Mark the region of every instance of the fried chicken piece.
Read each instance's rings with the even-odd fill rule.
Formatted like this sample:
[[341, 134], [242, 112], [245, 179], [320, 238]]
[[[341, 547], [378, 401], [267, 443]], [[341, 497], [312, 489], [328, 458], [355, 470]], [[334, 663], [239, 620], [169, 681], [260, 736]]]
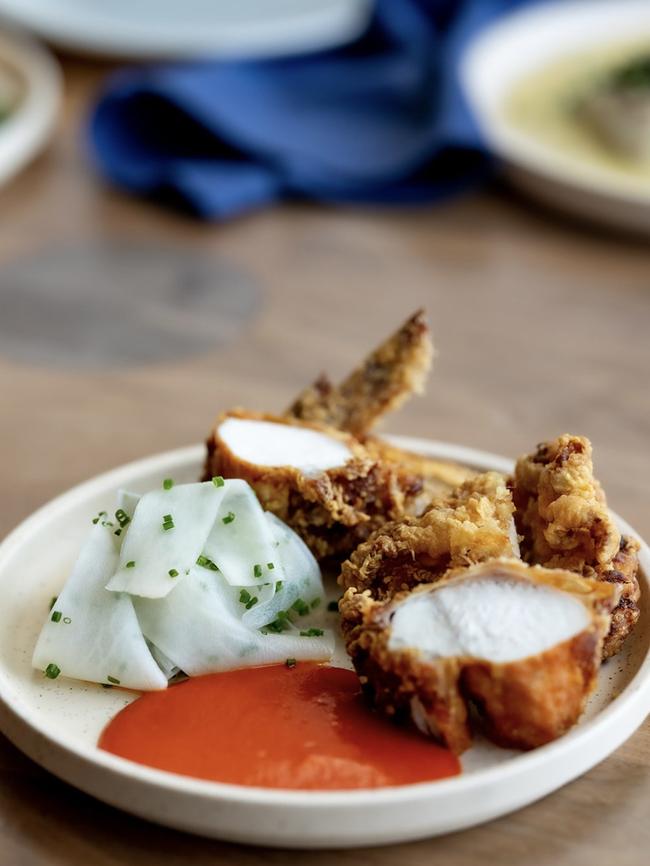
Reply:
[[363, 443], [370, 454], [378, 460], [391, 463], [397, 468], [397, 472], [406, 477], [419, 479], [422, 486], [413, 513], [422, 514], [433, 500], [448, 494], [464, 482], [476, 476], [476, 471], [456, 463], [438, 460], [405, 450], [374, 436], [368, 436], [363, 438]]
[[592, 446], [587, 438], [564, 434], [556, 439], [539, 445], [533, 454], [523, 456], [517, 461], [513, 482], [513, 496], [516, 507], [515, 517], [518, 531], [523, 537], [522, 554], [526, 561], [552, 568], [568, 569], [584, 576], [617, 583], [622, 589], [620, 601], [612, 616], [611, 630], [604, 643], [604, 659], [618, 652], [639, 617], [638, 544], [634, 539], [621, 536], [608, 511], [604, 491], [593, 475]]
[[336, 386], [323, 374], [309, 387], [299, 395], [286, 412], [289, 417], [332, 427], [349, 432], [358, 437], [364, 437], [385, 413], [397, 409], [412, 393], [421, 393], [432, 363], [433, 349], [430, 333], [423, 310], [419, 310], [403, 324], [401, 328], [367, 357], [340, 385]]
[[354, 436], [335, 429], [270, 415], [237, 410], [222, 415], [210, 436], [204, 478], [216, 476], [243, 478], [253, 487], [264, 509], [271, 511], [298, 532], [318, 559], [336, 558], [339, 562], [385, 521], [401, 518], [415, 507], [421, 488], [420, 480], [398, 472], [392, 464], [376, 460]]
[[373, 599], [368, 591], [347, 590], [339, 605], [346, 645], [366, 694], [380, 710], [398, 720], [410, 719], [425, 733], [431, 734], [459, 755], [471, 745], [470, 703], [476, 707], [480, 723], [488, 737], [504, 747], [532, 749], [559, 737], [577, 721], [596, 682], [604, 639], [619, 589], [612, 584], [580, 577], [571, 572], [527, 566], [518, 560], [495, 560], [451, 573], [434, 584], [422, 585], [381, 602]]
[[383, 599], [421, 583], [430, 583], [442, 577], [449, 569], [469, 565], [498, 557], [519, 555], [518, 541], [513, 520], [514, 505], [504, 477], [498, 472], [487, 472], [468, 480], [446, 497], [436, 500], [420, 517], [406, 516], [399, 520], [387, 523], [375, 531], [343, 564], [339, 582], [344, 588], [369, 589], [373, 598]]

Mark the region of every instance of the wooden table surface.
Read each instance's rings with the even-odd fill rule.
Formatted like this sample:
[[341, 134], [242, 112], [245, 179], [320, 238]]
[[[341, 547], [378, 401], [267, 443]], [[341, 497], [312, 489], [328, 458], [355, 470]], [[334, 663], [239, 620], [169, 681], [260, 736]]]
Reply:
[[[202, 440], [216, 411], [237, 404], [277, 411], [320, 369], [338, 375], [420, 304], [428, 309], [439, 353], [428, 392], [389, 420], [388, 430], [467, 444], [513, 456], [547, 437], [566, 431], [588, 435], [594, 442], [597, 470], [613, 506], [645, 536], [650, 536], [650, 342], [650, 250], [647, 243], [616, 238], [578, 227], [541, 212], [498, 187], [431, 210], [377, 211], [286, 205], [221, 226], [206, 226], [105, 188], [91, 171], [82, 133], [86, 112], [105, 67], [66, 60], [66, 107], [51, 150], [0, 194], [3, 216], [0, 237], [1, 536], [49, 498], [94, 474], [140, 456]], [[13, 866], [141, 864], [330, 864], [468, 864], [485, 863], [569, 866], [631, 866], [647, 862], [650, 845], [650, 724], [646, 725], [610, 758], [582, 778], [536, 804], [488, 825], [439, 839], [388, 848], [346, 852], [290, 853], [222, 844], [155, 827], [100, 804], [51, 777], [0, 737], [0, 863]]]

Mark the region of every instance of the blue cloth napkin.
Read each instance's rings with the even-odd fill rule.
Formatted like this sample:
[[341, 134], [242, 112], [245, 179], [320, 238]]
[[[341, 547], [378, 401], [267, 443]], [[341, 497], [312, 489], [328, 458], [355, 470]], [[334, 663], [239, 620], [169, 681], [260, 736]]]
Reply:
[[95, 108], [90, 123], [91, 144], [101, 171], [113, 182], [129, 191], [185, 207], [204, 219], [226, 219], [289, 196], [334, 202], [389, 203], [430, 203], [469, 187], [487, 176], [491, 161], [460, 91], [457, 68], [463, 48], [478, 29], [524, 0], [378, 0], [372, 23], [357, 41], [334, 51], [278, 60], [239, 62], [202, 61], [125, 70], [111, 79]]

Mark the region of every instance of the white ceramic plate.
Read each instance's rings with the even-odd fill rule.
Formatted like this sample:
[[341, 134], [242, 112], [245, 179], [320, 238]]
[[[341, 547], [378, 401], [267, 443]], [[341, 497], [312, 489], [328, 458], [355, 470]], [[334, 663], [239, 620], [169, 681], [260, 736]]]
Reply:
[[9, 31], [0, 31], [0, 91], [15, 104], [8, 116], [0, 121], [0, 184], [4, 183], [28, 163], [46, 144], [51, 134], [56, 118], [61, 96], [61, 78], [58, 66], [50, 54], [32, 41]]
[[[604, 666], [597, 689], [580, 724], [560, 740], [526, 754], [503, 750], [481, 741], [463, 756], [463, 774], [448, 780], [368, 791], [320, 792], [270, 790], [207, 782], [144, 767], [98, 749], [95, 744], [102, 727], [137, 694], [64, 680], [50, 681], [30, 668], [32, 649], [52, 596], [58, 593], [93, 514], [105, 505], [120, 486], [143, 491], [160, 484], [165, 477], [193, 481], [199, 474], [205, 449], [197, 446], [145, 459], [111, 471], [75, 488], [44, 506], [14, 531], [0, 546], [0, 729], [31, 758], [61, 778], [108, 803], [161, 824], [222, 839], [275, 846], [314, 848], [383, 844], [431, 836], [481, 823], [530, 803], [576, 778], [611, 753], [639, 726], [650, 709], [650, 584], [650, 550], [642, 547], [642, 619], [622, 654]], [[511, 461], [486, 453], [425, 440], [400, 438], [393, 441], [436, 457], [456, 459], [482, 469], [511, 470]], [[633, 532], [621, 519], [621, 529]]]
[[355, 38], [367, 23], [372, 5], [371, 0], [182, 0], [38, 0], [0, 0], [0, 15], [58, 46], [85, 54], [136, 59], [182, 58], [202, 55], [222, 58], [236, 56], [257, 57], [327, 49]]
[[493, 152], [503, 160], [513, 180], [537, 198], [570, 213], [619, 228], [650, 234], [650, 192], [634, 186], [633, 177], [627, 182], [587, 160], [583, 162], [519, 130], [506, 116], [504, 105], [514, 86], [527, 74], [558, 59], [589, 50], [596, 47], [641, 40], [645, 36], [650, 45], [650, 4], [645, 0], [617, 0], [611, 3], [600, 0], [562, 0], [530, 7], [506, 16], [480, 33], [469, 45], [461, 62], [461, 77], [469, 102]]

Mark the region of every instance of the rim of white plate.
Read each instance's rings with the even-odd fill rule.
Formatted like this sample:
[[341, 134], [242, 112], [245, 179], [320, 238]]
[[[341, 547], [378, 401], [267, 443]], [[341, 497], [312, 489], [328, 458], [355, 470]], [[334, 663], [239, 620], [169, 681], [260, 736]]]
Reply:
[[[19, 704], [10, 705], [6, 699], [7, 683], [0, 667], [0, 701], [8, 712], [46, 741], [74, 757], [112, 773], [174, 792], [185, 793], [207, 800], [226, 800], [232, 803], [263, 806], [286, 805], [305, 811], [325, 806], [347, 806], [351, 808], [408, 801], [434, 792], [438, 795], [468, 793], [489, 783], [513, 781], [549, 761], [570, 753], [575, 743], [598, 738], [602, 728], [609, 727], [626, 714], [632, 701], [644, 701], [646, 713], [650, 712], [650, 650], [637, 672], [617, 699], [592, 719], [577, 726], [558, 740], [508, 760], [496, 766], [477, 770], [447, 779], [385, 788], [348, 791], [311, 791], [249, 787], [197, 779], [147, 767], [105, 752], [96, 747], [75, 746], [51, 736], [36, 714]], [[162, 453], [125, 464], [101, 474], [72, 488], [45, 504], [14, 529], [0, 544], [0, 565], [25, 538], [38, 531], [40, 524], [80, 499], [126, 484], [134, 473], [165, 471], [202, 464], [205, 446], [195, 445]], [[454, 460], [478, 469], [510, 472], [514, 464], [507, 458], [476, 449], [427, 439], [391, 435], [390, 441], [405, 448], [437, 458]], [[613, 514], [621, 530], [632, 534], [641, 541], [640, 559], [644, 575], [650, 575], [650, 548], [624, 520]]]

